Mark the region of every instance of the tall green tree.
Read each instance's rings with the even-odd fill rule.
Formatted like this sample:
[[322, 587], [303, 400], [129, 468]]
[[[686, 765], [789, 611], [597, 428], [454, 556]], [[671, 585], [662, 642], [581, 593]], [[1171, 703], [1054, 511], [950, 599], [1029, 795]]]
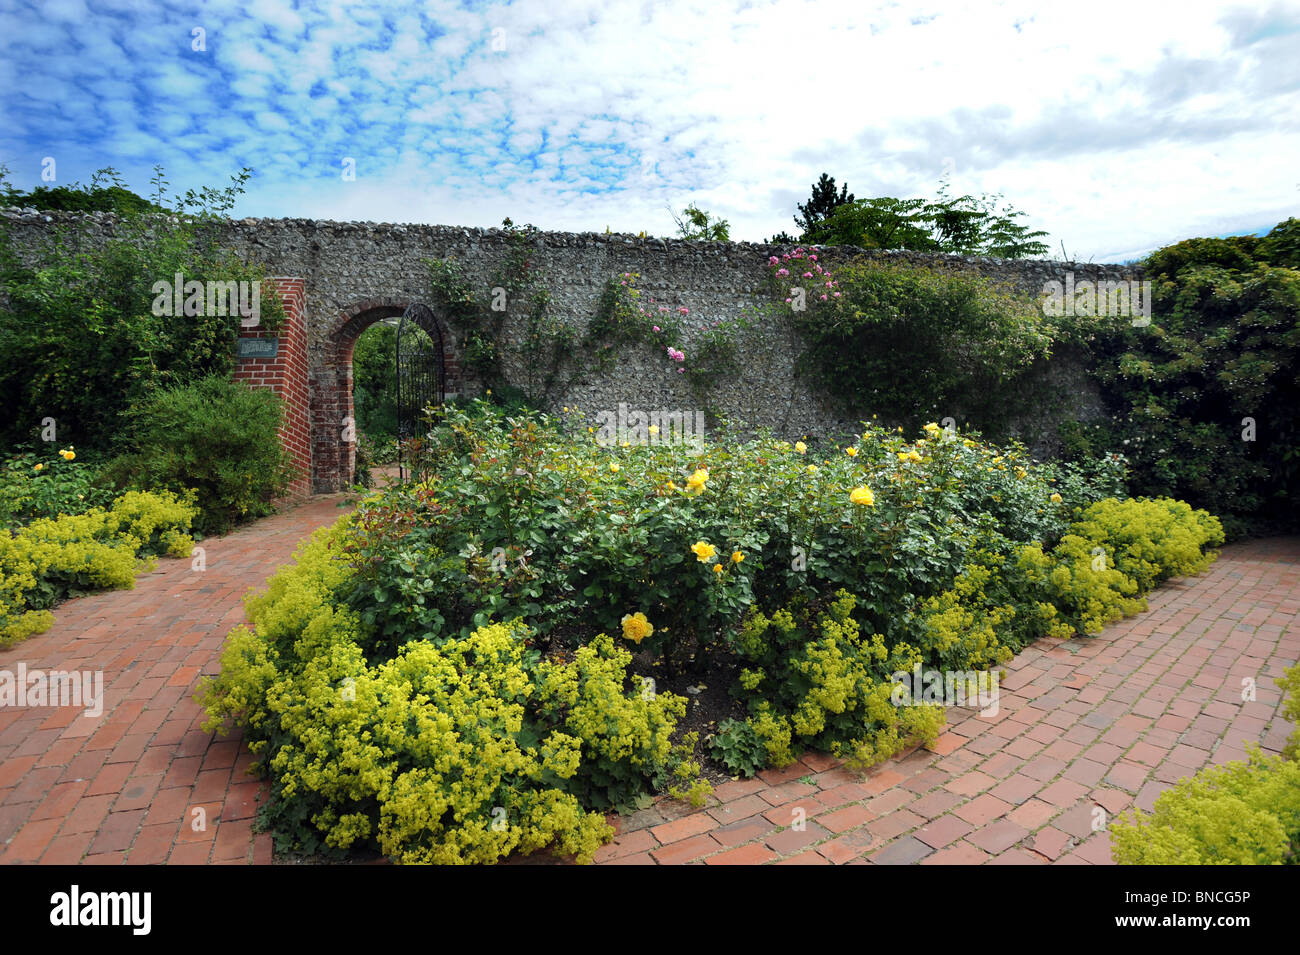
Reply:
[[1009, 259], [1018, 259], [1045, 254], [1049, 247], [1040, 240], [1048, 234], [1042, 231], [1032, 231], [1018, 221], [1025, 214], [1003, 203], [1001, 195], [974, 197], [969, 195], [949, 196], [947, 182], [941, 184], [936, 199], [880, 197], [853, 201], [837, 206], [829, 217], [805, 233], [805, 241], [828, 245], [855, 245], [860, 247], [990, 256]]
[[817, 228], [839, 208], [854, 201], [854, 195], [847, 192], [847, 184], [842, 184], [837, 194], [835, 179], [826, 173], [822, 173], [817, 183], [813, 183], [810, 201], [798, 205], [799, 213], [793, 219], [806, 237]]

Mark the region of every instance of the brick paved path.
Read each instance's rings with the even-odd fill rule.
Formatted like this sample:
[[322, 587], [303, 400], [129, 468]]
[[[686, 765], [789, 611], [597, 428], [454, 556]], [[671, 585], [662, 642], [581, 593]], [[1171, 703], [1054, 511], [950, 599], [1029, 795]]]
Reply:
[[[1134, 804], [1148, 810], [1159, 792], [1207, 764], [1245, 758], [1245, 743], [1257, 740], [1266, 752], [1279, 752], [1292, 726], [1280, 716], [1281, 692], [1274, 680], [1300, 657], [1300, 539], [1288, 538], [1229, 546], [1203, 576], [1169, 583], [1150, 595], [1148, 611], [1087, 638], [1037, 641], [1009, 662], [996, 717], [980, 717], [972, 710], [950, 710], [948, 728], [932, 747], [880, 765], [865, 778], [818, 754], [807, 755], [792, 767], [720, 786], [711, 805], [685, 816], [679, 803], [665, 802], [619, 822], [620, 836], [597, 855], [597, 861], [622, 864], [735, 863], [847, 864], [1110, 864], [1109, 835], [1092, 824]], [[1256, 701], [1241, 700], [1246, 677], [1256, 681]]]
[[[230, 629], [244, 620], [242, 597], [289, 560], [299, 540], [340, 517], [342, 494], [312, 498], [309, 502], [227, 536], [203, 541], [206, 570], [195, 571], [190, 559], [161, 559], [155, 572], [137, 578], [135, 589], [86, 596], [57, 607], [52, 629], [0, 653], [0, 668], [15, 672], [21, 660], [29, 669], [102, 670], [105, 702], [102, 718], [90, 718], [77, 708], [0, 708], [0, 863], [185, 863], [271, 861], [270, 836], [250, 834], [260, 783], [244, 774], [253, 758], [234, 735], [223, 740], [201, 731], [202, 714], [192, 697], [199, 675], [217, 673], [221, 648]], [[196, 832], [197, 809], [202, 809], [206, 827]]]
[[[865, 779], [816, 754], [783, 771], [723, 785], [707, 808], [693, 813], [668, 800], [619, 822], [621, 834], [597, 859], [616, 863], [745, 862], [1108, 862], [1107, 836], [1091, 830], [1094, 805], [1113, 813], [1134, 802], [1147, 808], [1161, 789], [1205, 764], [1243, 757], [1248, 739], [1276, 752], [1288, 733], [1274, 679], [1300, 656], [1300, 537], [1233, 546], [1201, 577], [1166, 585], [1150, 597], [1151, 610], [1090, 638], [1036, 643], [1010, 662], [996, 719], [954, 709], [934, 752], [919, 751], [878, 767]], [[103, 670], [106, 704], [98, 720], [72, 708], [0, 708], [0, 863], [263, 863], [271, 861], [270, 837], [250, 833], [261, 785], [245, 772], [252, 759], [236, 736], [223, 740], [201, 731], [202, 713], [191, 698], [200, 673], [215, 673], [226, 633], [243, 619], [242, 596], [289, 560], [299, 539], [339, 517], [342, 495], [319, 498], [224, 538], [205, 541], [206, 571], [193, 571], [190, 560], [161, 560], [156, 571], [138, 579], [136, 588], [77, 599], [56, 608], [54, 628], [0, 654], [0, 669]], [[1241, 679], [1257, 680], [1257, 701], [1241, 703]], [[795, 808], [804, 810], [806, 829], [794, 829]], [[197, 809], [203, 809], [207, 827], [196, 832]]]

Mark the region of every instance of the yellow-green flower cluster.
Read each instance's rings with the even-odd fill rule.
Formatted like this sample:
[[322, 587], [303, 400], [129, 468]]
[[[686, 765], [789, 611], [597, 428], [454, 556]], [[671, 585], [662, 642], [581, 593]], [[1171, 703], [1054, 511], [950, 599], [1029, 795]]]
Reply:
[[186, 532], [198, 510], [169, 492], [154, 493], [135, 491], [121, 495], [108, 511], [98, 507], [82, 514], [34, 521], [12, 533], [0, 531], [0, 646], [8, 646], [51, 627], [53, 618], [49, 611], [31, 606], [44, 583], [59, 591], [58, 581], [79, 581], [101, 589], [133, 588], [136, 572], [152, 568], [156, 554], [189, 555], [193, 542]]

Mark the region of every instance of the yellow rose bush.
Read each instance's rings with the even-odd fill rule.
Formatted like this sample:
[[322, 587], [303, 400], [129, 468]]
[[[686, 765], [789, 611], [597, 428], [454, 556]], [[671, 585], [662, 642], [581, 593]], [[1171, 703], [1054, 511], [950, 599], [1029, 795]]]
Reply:
[[[865, 766], [934, 737], [944, 720], [940, 705], [899, 705], [891, 676], [918, 666], [974, 671], [997, 668], [1033, 639], [1085, 633], [1141, 606], [1142, 594], [1165, 578], [1204, 570], [1222, 536], [1213, 517], [1170, 501], [1124, 501], [1122, 458], [1081, 467], [1037, 463], [1023, 449], [931, 427], [914, 435], [867, 424], [851, 456], [829, 441], [802, 448], [763, 435], [720, 443], [654, 444], [625, 439], [599, 441], [582, 419], [502, 412], [480, 404], [453, 408], [413, 453], [414, 482], [374, 492], [345, 520], [319, 536], [248, 605], [251, 625], [232, 634], [220, 675], [203, 690], [209, 718], [240, 723], [272, 784], [271, 823], [282, 843], [316, 853], [368, 846], [401, 861], [487, 862], [544, 848], [585, 860], [609, 834], [599, 813], [642, 805], [656, 791], [701, 801], [703, 756], [741, 775], [787, 763], [813, 747]], [[723, 719], [703, 738], [673, 735], [686, 712], [686, 699], [655, 687], [701, 685], [723, 670], [740, 718]]]

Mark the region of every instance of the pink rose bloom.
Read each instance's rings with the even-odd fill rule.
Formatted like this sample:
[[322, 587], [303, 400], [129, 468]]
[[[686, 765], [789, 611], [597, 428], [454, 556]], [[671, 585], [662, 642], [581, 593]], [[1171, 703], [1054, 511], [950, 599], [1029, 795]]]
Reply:
[[827, 295], [823, 294], [819, 297], [821, 301], [827, 301]]
[[678, 371], [679, 375], [681, 373], [684, 373], [684, 368], [679, 368]]
[[809, 256], [812, 261], [817, 261], [817, 257], [815, 254]]
[[789, 276], [789, 269], [781, 268], [775, 273], [779, 276]]
[[833, 293], [834, 298], [835, 297], [840, 297], [841, 293], [837, 291]]
[[802, 274], [804, 278], [812, 278], [813, 274], [810, 272], [806, 272]]
[[679, 313], [683, 315], [689, 314], [689, 309], [683, 306], [678, 309]]
[[777, 256], [771, 256], [769, 259], [769, 265], [774, 265], [778, 264], [779, 260]]
[[656, 334], [660, 332], [660, 327], [656, 325], [654, 327], [653, 325], [653, 330]]
[[785, 303], [791, 303], [792, 299], [790, 298], [786, 298], [785, 301]]

